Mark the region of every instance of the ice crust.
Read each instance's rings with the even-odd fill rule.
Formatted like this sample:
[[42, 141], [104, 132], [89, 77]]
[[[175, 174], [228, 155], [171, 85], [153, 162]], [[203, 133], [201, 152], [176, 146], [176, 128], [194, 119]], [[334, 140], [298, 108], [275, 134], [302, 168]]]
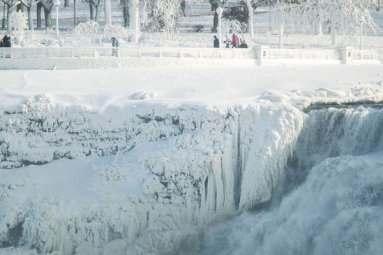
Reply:
[[[251, 105], [230, 105], [220, 106], [184, 105], [172, 106], [144, 103], [128, 108], [107, 107], [99, 111], [74, 106], [68, 107], [56, 106], [49, 95], [38, 95], [19, 105], [5, 109], [0, 118], [1, 163], [0, 196], [0, 240], [3, 246], [22, 246], [26, 253], [34, 249], [39, 253], [84, 254], [176, 254], [193, 246], [200, 237], [204, 222], [215, 214], [250, 208], [259, 203], [270, 199], [272, 191], [282, 176], [287, 159], [291, 155], [306, 115], [290, 105], [282, 103], [255, 103]], [[68, 167], [65, 159], [74, 159]], [[37, 168], [33, 165], [50, 163]], [[0, 250], [6, 254], [11, 248]]]

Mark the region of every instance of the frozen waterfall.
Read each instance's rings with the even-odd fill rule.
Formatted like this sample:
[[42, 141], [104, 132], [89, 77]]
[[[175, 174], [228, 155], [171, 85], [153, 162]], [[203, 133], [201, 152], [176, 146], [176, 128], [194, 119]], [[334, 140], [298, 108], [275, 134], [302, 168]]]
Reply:
[[325, 108], [304, 113], [288, 104], [259, 102], [249, 105], [219, 105], [215, 106], [175, 105], [170, 106], [139, 103], [133, 107], [105, 108], [100, 112], [80, 107], [65, 107], [56, 105], [48, 95], [42, 95], [30, 99], [24, 103], [4, 110], [0, 117], [0, 176], [0, 254], [108, 255], [183, 254], [339, 254], [376, 254], [382, 252], [382, 228], [383, 146], [383, 110], [363, 107], [351, 108]]
[[383, 128], [383, 109], [360, 107], [354, 108], [325, 108], [309, 112], [302, 129], [292, 156], [288, 161], [287, 166], [283, 197], [281, 201], [265, 210], [245, 212], [239, 216], [210, 228], [206, 233], [200, 249], [192, 254], [218, 254], [222, 255], [259, 254], [288, 255], [329, 254], [380, 254], [383, 250], [383, 235], [381, 231], [383, 224]]
[[204, 223], [209, 221], [214, 215], [231, 214], [239, 209], [248, 209], [271, 198], [272, 191], [283, 175], [286, 163], [293, 150], [305, 118], [302, 112], [287, 104], [257, 103], [250, 105], [197, 106], [189, 105], [171, 106], [143, 104], [127, 108], [107, 108], [100, 112], [78, 107], [58, 107], [48, 95], [42, 95], [30, 99], [24, 103], [5, 110], [0, 117], [1, 164], [0, 193], [0, 243], [8, 252], [14, 246], [40, 253], [81, 254], [147, 254], [154, 250], [159, 254], [175, 254], [194, 246], [204, 229]]

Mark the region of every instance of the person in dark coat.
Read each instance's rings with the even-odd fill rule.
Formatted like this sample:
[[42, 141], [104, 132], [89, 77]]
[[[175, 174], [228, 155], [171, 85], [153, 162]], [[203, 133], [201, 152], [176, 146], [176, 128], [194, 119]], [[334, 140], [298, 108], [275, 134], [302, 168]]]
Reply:
[[0, 43], [0, 47], [11, 47], [11, 38], [12, 37], [5, 35], [1, 41]]
[[248, 46], [245, 41], [246, 40], [243, 40], [239, 47], [240, 48], [248, 48]]
[[219, 40], [215, 35], [214, 37], [214, 48], [220, 48], [220, 44], [219, 46], [220, 43]]

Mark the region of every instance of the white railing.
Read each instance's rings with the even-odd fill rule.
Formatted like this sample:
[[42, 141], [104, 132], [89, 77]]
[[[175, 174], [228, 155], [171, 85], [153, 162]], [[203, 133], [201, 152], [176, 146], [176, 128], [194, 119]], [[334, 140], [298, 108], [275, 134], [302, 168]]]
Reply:
[[307, 60], [330, 60], [339, 61], [344, 64], [351, 64], [355, 61], [362, 60], [378, 60], [382, 61], [383, 57], [378, 51], [372, 50], [356, 50], [351, 47], [346, 47], [335, 49], [325, 50], [327, 49], [271, 49], [266, 46], [255, 47], [255, 52], [257, 61], [259, 65], [268, 64], [274, 60], [288, 59]]
[[352, 58], [356, 60], [377, 60], [378, 58], [378, 52], [373, 50], [353, 50], [352, 53]]
[[340, 60], [340, 54], [338, 50], [311, 50], [289, 49], [268, 49], [267, 52], [266, 56], [264, 56], [264, 59], [270, 59], [268, 60], [275, 59], [312, 59], [325, 60], [327, 59]]
[[70, 58], [77, 57], [86, 58], [109, 57], [132, 58], [194, 58], [217, 59], [254, 59], [255, 57], [252, 49], [221, 49], [199, 48], [123, 48], [121, 47], [116, 49], [111, 47], [76, 47], [72, 48], [62, 47], [55, 48], [45, 47], [43, 48], [0, 48], [0, 58]]
[[171, 59], [177, 58], [182, 59], [256, 59], [259, 65], [267, 64], [273, 61], [283, 59], [312, 60], [335, 60], [345, 64], [352, 64], [354, 60], [383, 60], [382, 52], [371, 50], [356, 50], [351, 47], [347, 47], [336, 49], [271, 49], [266, 46], [260, 46], [249, 49], [241, 49], [237, 48], [233, 49], [201, 48], [164, 48], [156, 47], [134, 48], [121, 47], [117, 48], [107, 47], [59, 47], [23, 48], [0, 48], [0, 58], [96, 58], [123, 58], [128, 59], [132, 58], [151, 59], [158, 59], [162, 58]]

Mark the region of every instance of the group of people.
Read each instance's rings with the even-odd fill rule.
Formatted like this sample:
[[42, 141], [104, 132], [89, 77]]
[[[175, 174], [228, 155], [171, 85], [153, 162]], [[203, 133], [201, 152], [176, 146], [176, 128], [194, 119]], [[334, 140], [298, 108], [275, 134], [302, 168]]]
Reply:
[[7, 35], [6, 34], [3, 38], [3, 39], [0, 40], [0, 47], [11, 47], [11, 37]]
[[[236, 34], [233, 34], [231, 40], [228, 34], [226, 34], [226, 38], [225, 42], [226, 44], [226, 48], [230, 48], [230, 45], [232, 45], [232, 48], [248, 48], [248, 46], [245, 41], [246, 40], [239, 39], [238, 41], [238, 38]], [[214, 36], [214, 48], [220, 48], [220, 43], [218, 38], [216, 37], [218, 36]]]

